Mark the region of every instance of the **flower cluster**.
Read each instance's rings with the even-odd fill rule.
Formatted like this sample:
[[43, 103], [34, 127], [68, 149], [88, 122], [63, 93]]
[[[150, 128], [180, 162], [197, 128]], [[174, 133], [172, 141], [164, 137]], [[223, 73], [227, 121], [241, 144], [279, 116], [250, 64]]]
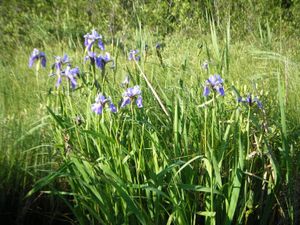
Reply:
[[98, 55], [93, 51], [92, 50], [93, 45], [97, 40], [98, 42], [98, 47], [102, 50], [104, 51], [105, 49], [104, 44], [102, 40], [102, 36], [98, 34], [95, 30], [92, 30], [91, 34], [89, 33], [85, 35], [84, 36], [85, 40], [84, 45], [86, 46], [87, 54], [84, 59], [85, 62], [89, 59], [91, 63], [92, 64], [96, 65], [96, 67], [102, 70], [104, 70], [107, 63], [109, 62], [113, 62], [113, 61], [110, 56], [110, 54], [106, 52], [104, 56], [100, 54], [100, 55], [96, 56]]
[[34, 62], [36, 61], [40, 61], [40, 62], [43, 68], [44, 67], [45, 69], [46, 65], [46, 56], [44, 52], [41, 52], [37, 49], [35, 47], [29, 59], [29, 67], [32, 67]]
[[214, 75], [212, 75], [206, 80], [203, 93], [203, 96], [207, 97], [210, 93], [211, 90], [216, 91], [222, 96], [226, 95], [225, 94], [224, 88], [222, 84], [224, 82], [220, 75], [216, 74]]
[[[58, 88], [60, 85], [62, 81], [62, 78], [65, 77], [68, 79], [71, 85], [72, 89], [75, 89], [77, 85], [76, 77], [79, 73], [79, 69], [78, 67], [72, 68], [70, 62], [69, 58], [66, 54], [62, 57], [58, 56], [55, 57], [55, 62], [52, 66], [52, 68], [55, 68], [56, 70], [54, 74], [51, 74], [51, 76], [54, 75], [58, 76], [57, 77], [56, 87]], [[63, 67], [65, 64], [67, 68], [63, 69]]]

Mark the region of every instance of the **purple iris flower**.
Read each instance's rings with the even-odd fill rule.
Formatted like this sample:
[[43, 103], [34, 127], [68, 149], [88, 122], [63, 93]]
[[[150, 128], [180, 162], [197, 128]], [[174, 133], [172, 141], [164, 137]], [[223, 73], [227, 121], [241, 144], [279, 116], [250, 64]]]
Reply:
[[109, 106], [110, 111], [114, 113], [118, 111], [117, 110], [115, 106], [111, 101], [110, 99], [105, 97], [104, 95], [100, 94], [96, 97], [95, 101], [94, 105], [93, 103], [91, 109], [97, 114], [102, 114], [103, 110], [103, 109], [108, 102]]
[[59, 75], [58, 76], [57, 82], [56, 83], [56, 87], [59, 87], [62, 81], [62, 76], [64, 76], [69, 79], [72, 89], [75, 89], [77, 85], [76, 77], [79, 73], [79, 69], [78, 67], [74, 68], [71, 68], [71, 64], [67, 65], [66, 69], [61, 71]]
[[62, 57], [58, 56], [55, 57], [55, 62], [53, 66], [55, 66], [56, 70], [59, 71], [57, 70], [61, 71], [62, 69], [62, 65], [68, 63], [69, 63], [69, 58], [66, 54]]
[[32, 67], [34, 62], [37, 60], [39, 60], [41, 63], [42, 67], [44, 67], [45, 69], [46, 65], [46, 56], [44, 52], [41, 52], [37, 49], [35, 47], [29, 59], [29, 65], [30, 69]]
[[99, 56], [95, 58], [96, 64], [96, 66], [102, 70], [104, 69], [106, 64], [111, 61], [112, 61], [110, 57], [110, 54], [106, 52], [104, 56], [100, 55]]
[[79, 74], [79, 69], [78, 67], [74, 68], [73, 67], [72, 69], [70, 65], [68, 65], [65, 70], [66, 71], [63, 71], [65, 76], [68, 78], [71, 84], [72, 89], [75, 89], [77, 85], [77, 82], [75, 77]]
[[89, 52], [90, 50], [91, 52], [91, 49], [93, 45], [97, 40], [98, 42], [98, 47], [102, 50], [106, 49], [105, 48], [104, 45], [102, 41], [102, 36], [98, 34], [95, 30], [94, 28], [91, 33], [92, 34], [88, 33], [85, 35], [84, 36], [85, 40], [84, 44]]
[[128, 60], [132, 61], [132, 60], [136, 61], [140, 61], [140, 56], [136, 55], [139, 53], [139, 50], [131, 50], [129, 53], [129, 55]]
[[212, 75], [207, 79], [204, 87], [203, 96], [205, 96], [205, 97], [209, 95], [211, 89], [215, 90], [222, 96], [226, 95], [225, 94], [225, 92], [222, 84], [223, 84], [224, 81], [223, 80], [220, 76], [221, 75], [216, 74], [214, 75]]
[[246, 103], [250, 106], [251, 106], [256, 103], [259, 108], [262, 109], [263, 107], [262, 103], [261, 102], [255, 95], [254, 99], [253, 96], [250, 94], [248, 94], [246, 98], [245, 96], [244, 100], [242, 97], [238, 97], [238, 102], [241, 102]]
[[128, 88], [123, 95], [123, 100], [121, 104], [121, 108], [122, 108], [129, 104], [136, 99], [136, 103], [139, 109], [143, 107], [142, 100], [141, 91], [139, 86], [137, 85], [132, 88]]

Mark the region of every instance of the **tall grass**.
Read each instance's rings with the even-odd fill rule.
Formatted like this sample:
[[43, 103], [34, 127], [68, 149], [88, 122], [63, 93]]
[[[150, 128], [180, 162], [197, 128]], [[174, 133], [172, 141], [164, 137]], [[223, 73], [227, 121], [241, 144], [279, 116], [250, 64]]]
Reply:
[[[101, 91], [88, 82], [92, 80], [88, 66], [81, 63], [84, 53], [83, 49], [67, 50], [73, 60], [72, 65], [80, 65], [81, 72], [79, 81], [79, 88], [71, 92], [66, 82], [58, 89], [53, 88], [50, 94], [44, 97], [50, 119], [45, 120], [52, 125], [50, 132], [55, 153], [60, 155], [59, 168], [37, 182], [35, 187], [28, 193], [28, 197], [41, 190], [52, 195], [61, 197], [68, 204], [79, 224], [265, 224], [296, 223], [298, 202], [294, 197], [298, 180], [298, 169], [299, 120], [296, 116], [299, 109], [296, 99], [298, 84], [289, 80], [297, 80], [297, 63], [293, 62], [281, 52], [261, 51], [259, 47], [247, 46], [243, 43], [230, 43], [230, 22], [225, 35], [219, 34], [211, 22], [211, 36], [201, 40], [187, 39], [183, 36], [173, 36], [165, 39], [166, 46], [157, 58], [155, 47], [156, 40], [145, 30], [137, 30], [135, 40], [121, 48], [121, 39], [109, 45], [107, 49], [115, 60], [115, 69], [106, 68], [105, 73], [96, 70], [94, 76], [100, 83]], [[104, 110], [103, 114], [97, 115], [91, 111], [91, 104], [99, 91], [110, 97], [114, 103], [120, 102], [124, 90], [120, 84], [127, 73], [131, 78], [130, 86], [141, 85], [144, 107], [139, 110], [133, 103], [126, 108], [118, 108], [118, 113], [114, 114]], [[219, 73], [225, 80], [225, 97], [213, 93], [208, 97], [202, 97], [203, 86], [209, 75]], [[236, 98], [250, 94], [258, 96], [263, 105], [262, 109], [256, 104], [238, 103]], [[142, 60], [139, 62], [128, 62], [126, 53], [132, 48], [139, 48]], [[48, 185], [58, 181], [67, 184], [62, 188], [54, 188]], [[209, 60], [209, 70], [202, 70], [201, 65], [204, 60]], [[148, 51], [144, 51], [145, 43], [149, 46]], [[274, 42], [272, 47], [277, 48], [278, 43]], [[49, 88], [54, 79], [47, 82]], [[268, 39], [268, 48], [272, 39]], [[196, 50], [196, 46], [203, 46]], [[159, 57], [163, 59], [163, 65]]]

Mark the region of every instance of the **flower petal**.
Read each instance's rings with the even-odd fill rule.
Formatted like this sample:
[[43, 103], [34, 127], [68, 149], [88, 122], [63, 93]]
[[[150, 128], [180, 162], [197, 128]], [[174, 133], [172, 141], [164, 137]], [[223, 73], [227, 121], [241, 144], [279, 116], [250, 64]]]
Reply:
[[205, 85], [204, 87], [203, 96], [207, 97], [210, 93], [210, 89], [209, 86]]
[[102, 105], [98, 103], [96, 103], [92, 104], [92, 108], [91, 106], [92, 111], [96, 113], [97, 114], [102, 114], [103, 108], [103, 106]]
[[116, 113], [117, 111], [117, 110], [116, 106], [112, 103], [110, 103], [109, 107], [111, 112]]
[[123, 97], [123, 102], [122, 102], [120, 107], [122, 108], [129, 104], [130, 104], [131, 100], [129, 97], [125, 97], [124, 99]]
[[138, 108], [142, 108], [143, 106], [142, 101], [142, 97], [143, 96], [139, 95], [136, 101], [136, 103], [138, 107]]

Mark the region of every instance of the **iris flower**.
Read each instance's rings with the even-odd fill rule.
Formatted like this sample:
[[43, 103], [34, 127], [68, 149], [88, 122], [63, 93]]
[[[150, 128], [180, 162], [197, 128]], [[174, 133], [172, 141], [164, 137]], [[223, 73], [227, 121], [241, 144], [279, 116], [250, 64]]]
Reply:
[[134, 101], [136, 98], [136, 103], [139, 109], [143, 107], [142, 103], [142, 99], [140, 87], [137, 85], [132, 88], [128, 88], [123, 95], [123, 100], [121, 104], [121, 108], [122, 108]]
[[132, 60], [136, 61], [140, 61], [140, 56], [136, 55], [139, 53], [139, 50], [131, 50], [129, 53], [129, 55], [128, 60], [132, 61]]
[[253, 97], [250, 93], [246, 98], [238, 97], [238, 102], [241, 102], [246, 103], [250, 106], [251, 106], [256, 103], [259, 108], [262, 109], [263, 107], [262, 103], [259, 100], [256, 96], [253, 98], [251, 97]]
[[76, 76], [77, 75], [79, 74], [79, 69], [78, 67], [74, 68], [71, 68], [71, 64], [67, 65], [66, 69], [60, 72], [62, 73], [58, 76], [57, 84], [56, 82], [56, 87], [59, 87], [60, 83], [61, 85], [62, 80], [62, 76], [65, 76], [70, 82], [72, 89], [75, 89], [77, 85]]
[[29, 65], [30, 69], [33, 65], [33, 64], [36, 60], [40, 61], [40, 62], [43, 68], [44, 67], [45, 69], [46, 65], [46, 56], [44, 52], [41, 52], [37, 49], [35, 47], [29, 59]]
[[211, 90], [212, 89], [216, 91], [222, 96], [226, 95], [225, 94], [225, 92], [222, 84], [223, 84], [224, 81], [223, 80], [220, 76], [221, 75], [216, 74], [214, 75], [212, 75], [206, 80], [204, 88], [203, 96], [205, 96], [205, 97], [209, 95]]
[[100, 94], [96, 97], [94, 105], [93, 103], [91, 108], [94, 113], [98, 114], [102, 114], [103, 110], [103, 109], [108, 102], [109, 106], [110, 111], [114, 113], [118, 111], [117, 110], [115, 106], [111, 101], [111, 100], [105, 97], [104, 95]]
[[102, 70], [104, 69], [106, 64], [111, 61], [112, 61], [110, 57], [110, 54], [106, 52], [104, 56], [100, 55], [97, 57], [96, 58], [96, 66]]
[[55, 67], [57, 71], [58, 72], [62, 70], [63, 63], [64, 64], [71, 62], [69, 61], [69, 57], [65, 54], [63, 57], [57, 56], [55, 58], [55, 62], [52, 67]]
[[113, 61], [110, 56], [110, 54], [106, 52], [104, 56], [102, 55], [96, 56], [96, 53], [92, 52], [88, 52], [88, 53], [87, 57], [86, 55], [84, 61], [86, 62], [89, 58], [91, 61], [91, 63], [95, 63], [97, 67], [101, 69], [102, 70], [104, 69], [106, 64], [109, 62], [113, 62]]
[[106, 49], [105, 48], [104, 45], [102, 41], [102, 36], [98, 34], [95, 30], [94, 28], [91, 33], [92, 34], [88, 33], [85, 35], [84, 36], [85, 40], [84, 44], [89, 52], [90, 50], [91, 52], [91, 49], [93, 45], [97, 40], [98, 42], [98, 47], [102, 50]]

